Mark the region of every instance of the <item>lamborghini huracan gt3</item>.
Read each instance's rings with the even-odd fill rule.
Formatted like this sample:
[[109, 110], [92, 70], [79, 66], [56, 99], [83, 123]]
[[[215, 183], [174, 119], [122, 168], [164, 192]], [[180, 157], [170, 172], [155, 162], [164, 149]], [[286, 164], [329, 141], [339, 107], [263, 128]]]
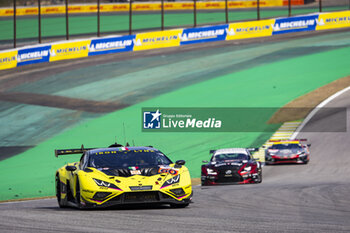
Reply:
[[192, 188], [190, 175], [188, 169], [184, 166], [185, 160], [179, 160], [174, 163], [165, 155], [158, 150], [152, 147], [125, 147], [119, 144], [115, 144], [107, 148], [89, 148], [73, 149], [55, 150], [55, 155], [77, 154], [82, 153], [80, 162], [70, 163], [57, 170], [56, 175], [56, 194], [59, 206], [62, 207], [70, 206], [80, 208], [92, 208], [105, 207], [125, 204], [156, 203], [169, 204], [173, 207], [185, 207], [189, 205], [192, 197]]

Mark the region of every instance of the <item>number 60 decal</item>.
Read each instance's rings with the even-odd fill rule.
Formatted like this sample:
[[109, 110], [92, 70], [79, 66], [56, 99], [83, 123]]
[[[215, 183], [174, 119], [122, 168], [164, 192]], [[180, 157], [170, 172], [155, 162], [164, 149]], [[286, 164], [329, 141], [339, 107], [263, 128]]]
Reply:
[[177, 175], [178, 175], [179, 171], [178, 169], [168, 168], [160, 168], [158, 172], [159, 173], [168, 173], [174, 176]]

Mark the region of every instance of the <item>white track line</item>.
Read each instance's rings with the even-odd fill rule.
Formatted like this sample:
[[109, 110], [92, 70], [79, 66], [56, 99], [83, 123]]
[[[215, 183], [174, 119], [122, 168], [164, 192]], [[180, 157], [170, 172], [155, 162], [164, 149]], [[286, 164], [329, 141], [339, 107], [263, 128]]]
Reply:
[[329, 97], [314, 108], [305, 119], [302, 123], [296, 130], [291, 137], [291, 139], [295, 139], [296, 138], [298, 134], [301, 130], [311, 119], [318, 111], [319, 109], [323, 107], [331, 101], [344, 93], [350, 90], [350, 86], [342, 90], [337, 92], [331, 96]]
[[27, 202], [31, 202], [41, 200], [46, 200], [55, 199], [55, 197], [47, 197], [43, 198], [39, 197], [38, 198], [34, 198], [29, 200], [22, 199], [21, 201], [21, 199], [17, 200], [11, 200], [0, 202], [0, 205], [9, 204], [13, 204]]

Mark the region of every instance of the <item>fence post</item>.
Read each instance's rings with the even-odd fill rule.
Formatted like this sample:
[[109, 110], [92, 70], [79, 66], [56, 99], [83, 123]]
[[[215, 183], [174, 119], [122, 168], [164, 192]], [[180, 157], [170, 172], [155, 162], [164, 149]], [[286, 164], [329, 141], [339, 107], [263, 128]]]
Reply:
[[229, 19], [228, 14], [228, 0], [225, 0], [225, 14], [226, 20], [225, 18], [226, 22], [227, 24], [229, 21], [228, 17]]
[[97, 37], [100, 37], [100, 0], [97, 0]]
[[193, 7], [194, 13], [194, 27], [198, 26], [197, 25], [197, 11], [196, 7], [197, 3], [197, 0], [194, 0], [194, 9]]
[[133, 34], [132, 33], [132, 0], [130, 0], [129, 3], [129, 35]]
[[322, 0], [319, 0], [319, 12], [322, 12]]
[[14, 38], [13, 42], [14, 44], [14, 48], [16, 48], [17, 35], [16, 32], [16, 8], [17, 8], [16, 4], [16, 0], [14, 0], [13, 3], [13, 12], [14, 10], [13, 18], [14, 26], [13, 24], [14, 28]]
[[260, 0], [257, 0], [257, 19], [260, 20]]
[[164, 28], [164, 0], [161, 0], [161, 29], [163, 32]]
[[68, 7], [68, 0], [65, 0], [65, 9], [66, 13], [65, 11], [66, 15], [66, 40], [69, 40], [69, 22]]
[[291, 0], [288, 0], [288, 16], [291, 17]]
[[41, 27], [41, 0], [38, 0], [38, 28], [39, 26], [38, 31], [38, 36], [39, 44], [43, 43], [42, 42]]

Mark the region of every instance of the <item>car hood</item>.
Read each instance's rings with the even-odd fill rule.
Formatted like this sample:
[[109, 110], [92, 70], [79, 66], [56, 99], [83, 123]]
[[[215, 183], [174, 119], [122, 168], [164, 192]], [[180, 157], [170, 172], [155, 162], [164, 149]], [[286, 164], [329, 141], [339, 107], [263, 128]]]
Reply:
[[271, 155], [282, 156], [290, 156], [295, 155], [301, 152], [303, 152], [303, 150], [301, 149], [281, 149], [283, 150], [278, 150], [274, 153], [271, 153]]
[[232, 167], [233, 168], [239, 168], [244, 164], [248, 163], [248, 161], [246, 160], [229, 160], [231, 161], [227, 161], [211, 162], [210, 165], [211, 167], [219, 169], [222, 168]]
[[[186, 172], [188, 173], [188, 169], [184, 166], [180, 168], [174, 168], [172, 164], [169, 166], [161, 166], [145, 168], [140, 168], [136, 170], [132, 170], [135, 168], [111, 169], [100, 169], [90, 168], [91, 172], [84, 173], [94, 179], [97, 179], [112, 183], [118, 188], [125, 191], [137, 186], [138, 187], [144, 186], [150, 189], [142, 189], [145, 190], [157, 190], [161, 189], [165, 181], [172, 179], [179, 174], [181, 180], [182, 174]], [[171, 174], [166, 170], [175, 170], [178, 172], [175, 174]], [[131, 171], [139, 171], [140, 174], [133, 175]]]
[[130, 176], [138, 175], [147, 176], [151, 176], [155, 175], [160, 174], [159, 171], [160, 167], [156, 166], [158, 167], [137, 168], [136, 166], [134, 170], [133, 169], [125, 168], [102, 168], [96, 169], [102, 172], [108, 176], [131, 177]]

